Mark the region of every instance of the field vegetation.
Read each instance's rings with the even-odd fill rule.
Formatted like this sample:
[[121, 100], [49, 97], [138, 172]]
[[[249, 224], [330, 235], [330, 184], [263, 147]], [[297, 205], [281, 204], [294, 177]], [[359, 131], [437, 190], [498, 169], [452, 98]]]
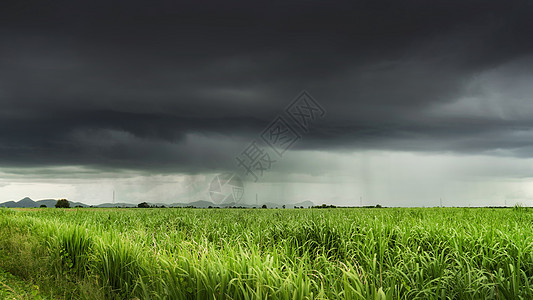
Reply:
[[[188, 209], [182, 208], [152, 209], [65, 209], [53, 208], [18, 210], [0, 208], [0, 270], [22, 279], [27, 285], [21, 292], [40, 299], [280, 299], [533, 299], [533, 209], [516, 207], [507, 209], [475, 208], [405, 208], [247, 209]], [[13, 294], [4, 287], [4, 294]]]

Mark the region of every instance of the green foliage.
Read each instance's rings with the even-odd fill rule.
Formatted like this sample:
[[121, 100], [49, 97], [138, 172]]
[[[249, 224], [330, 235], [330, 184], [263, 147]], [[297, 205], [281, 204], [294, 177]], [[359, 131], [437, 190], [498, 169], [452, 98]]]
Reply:
[[335, 205], [331, 205], [323, 204], [319, 206], [313, 206], [310, 208], [321, 208], [325, 209], [330, 208], [336, 208], [336, 206]]
[[[53, 274], [64, 281], [76, 283], [84, 287], [63, 291], [63, 298], [102, 299], [266, 299], [533, 299], [533, 211], [528, 207], [520, 207], [513, 209], [396, 208], [285, 210], [158, 209], [140, 210], [116, 209], [14, 211], [0, 208], [0, 251], [14, 255], [20, 251], [28, 251], [27, 259], [17, 258], [28, 272], [17, 269], [16, 264], [9, 264], [10, 271], [30, 275], [38, 270], [29, 264], [46, 266], [39, 273]], [[31, 237], [31, 249], [25, 250], [24, 237]], [[43, 282], [38, 276], [35, 282]]]
[[60, 199], [56, 202], [55, 207], [58, 208], [70, 208], [70, 204], [68, 200], [66, 199]]
[[150, 208], [150, 206], [147, 202], [143, 202], [138, 204], [138, 208]]
[[37, 300], [44, 299], [40, 293], [38, 286], [26, 282], [10, 273], [4, 271], [0, 268], [0, 299], [28, 299]]

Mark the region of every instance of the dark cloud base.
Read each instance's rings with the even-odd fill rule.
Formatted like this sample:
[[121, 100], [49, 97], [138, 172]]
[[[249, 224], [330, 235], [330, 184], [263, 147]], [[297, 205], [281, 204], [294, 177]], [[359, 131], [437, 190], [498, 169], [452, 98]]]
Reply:
[[[5, 166], [82, 165], [189, 172], [226, 168], [240, 145], [254, 138], [303, 89], [309, 90], [327, 110], [327, 118], [317, 124], [294, 149], [336, 150], [375, 149], [529, 156], [533, 149], [530, 139], [525, 138], [533, 123], [526, 118], [505, 118], [489, 115], [440, 113], [438, 109], [466, 97], [484, 99], [487, 95], [473, 88], [471, 83], [484, 74], [516, 61], [523, 61], [522, 66], [532, 66], [533, 40], [531, 36], [533, 6], [530, 1], [377, 1], [337, 2], [317, 1], [271, 2], [259, 5], [246, 2], [162, 2], [56, 1], [7, 1], [0, 13], [0, 165]], [[522, 102], [510, 101], [504, 93], [499, 104], [522, 111], [530, 108]], [[203, 136], [202, 143], [192, 146], [186, 142], [189, 136]], [[236, 139], [224, 147], [216, 146], [225, 137]], [[531, 72], [511, 69], [505, 71], [527, 77]], [[518, 97], [527, 100], [531, 95]]]

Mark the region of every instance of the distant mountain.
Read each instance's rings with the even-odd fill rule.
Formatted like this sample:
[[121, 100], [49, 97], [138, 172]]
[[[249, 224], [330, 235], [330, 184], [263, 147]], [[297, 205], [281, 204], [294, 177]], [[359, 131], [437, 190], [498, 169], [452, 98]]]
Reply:
[[[39, 205], [36, 207], [41, 207], [39, 206], [43, 204], [46, 205], [48, 207], [55, 207], [55, 205], [57, 201], [56, 199], [46, 199], [42, 200], [34, 201]], [[72, 202], [70, 205], [72, 206]]]
[[[183, 207], [192, 206], [198, 208], [219, 207], [234, 207], [232, 206], [252, 208], [253, 207], [261, 207], [263, 204], [256, 205], [236, 203], [230, 203], [216, 204], [212, 202], [203, 200], [186, 203], [176, 203], [172, 204], [154, 203], [146, 202], [151, 206]], [[15, 208], [37, 208], [44, 204], [48, 207], [55, 207], [57, 200], [55, 199], [44, 199], [35, 201], [28, 197], [26, 197], [18, 201], [9, 201], [0, 203], [0, 207]], [[104, 208], [125, 207], [137, 207], [137, 204], [127, 203], [102, 203], [104, 204], [94, 205], [94, 207]], [[312, 201], [304, 201], [296, 203], [285, 204], [286, 208], [300, 207], [304, 207], [306, 208], [315, 205]], [[276, 207], [281, 208], [283, 204], [269, 202], [263, 203], [269, 208], [274, 208]], [[88, 207], [90, 206], [83, 203], [69, 201], [71, 207], [81, 206], [82, 207]]]
[[14, 207], [18, 207], [16, 206], [17, 204], [17, 203], [13, 201], [10, 201], [6, 202], [2, 203], [1, 202], [0, 207], [7, 207], [9, 208]]
[[[48, 207], [55, 207], [55, 205], [57, 201], [56, 199], [44, 199], [36, 201], [35, 201], [28, 197], [26, 197], [16, 202], [14, 201], [9, 201], [2, 203], [0, 203], [0, 207], [17, 208], [37, 208], [44, 204]], [[88, 205], [78, 202], [71, 202], [69, 201], [71, 207], [80, 206], [84, 207], [88, 207]]]
[[24, 207], [37, 207], [40, 205], [38, 204], [30, 198], [29, 197], [25, 197], [17, 202], [17, 205]]
[[[44, 199], [46, 200], [42, 200], [34, 201], [40, 205], [36, 207], [38, 207], [42, 204], [44, 204], [48, 207], [55, 207], [55, 205], [57, 201], [57, 199]], [[89, 205], [83, 204], [85, 203], [69, 201], [70, 205], [70, 207], [74, 207], [78, 206], [85, 207], [89, 207]]]
[[[0, 207], [19, 208], [31, 208], [38, 207], [42, 204], [40, 204], [34, 201], [30, 198], [26, 197], [16, 202], [14, 201], [10, 201], [2, 203], [0, 203]], [[55, 200], [54, 203], [55, 205]]]

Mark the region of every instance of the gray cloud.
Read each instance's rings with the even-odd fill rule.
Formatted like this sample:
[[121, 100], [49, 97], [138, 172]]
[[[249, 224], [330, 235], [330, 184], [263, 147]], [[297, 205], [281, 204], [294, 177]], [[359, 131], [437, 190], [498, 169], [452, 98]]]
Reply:
[[327, 118], [317, 124], [294, 149], [340, 151], [358, 149], [370, 149], [478, 153], [523, 157], [532, 154], [530, 84], [532, 77], [531, 2], [519, 1], [504, 5], [497, 1], [385, 1], [331, 2], [321, 1], [269, 2], [269, 5], [232, 2], [226, 4], [164, 1], [148, 5], [144, 2], [66, 1], [21, 3], [8, 1], [0, 16], [0, 165], [7, 166], [79, 165], [165, 171], [195, 172], [229, 168], [234, 155], [253, 138], [303, 89], [308, 89], [327, 110]]

